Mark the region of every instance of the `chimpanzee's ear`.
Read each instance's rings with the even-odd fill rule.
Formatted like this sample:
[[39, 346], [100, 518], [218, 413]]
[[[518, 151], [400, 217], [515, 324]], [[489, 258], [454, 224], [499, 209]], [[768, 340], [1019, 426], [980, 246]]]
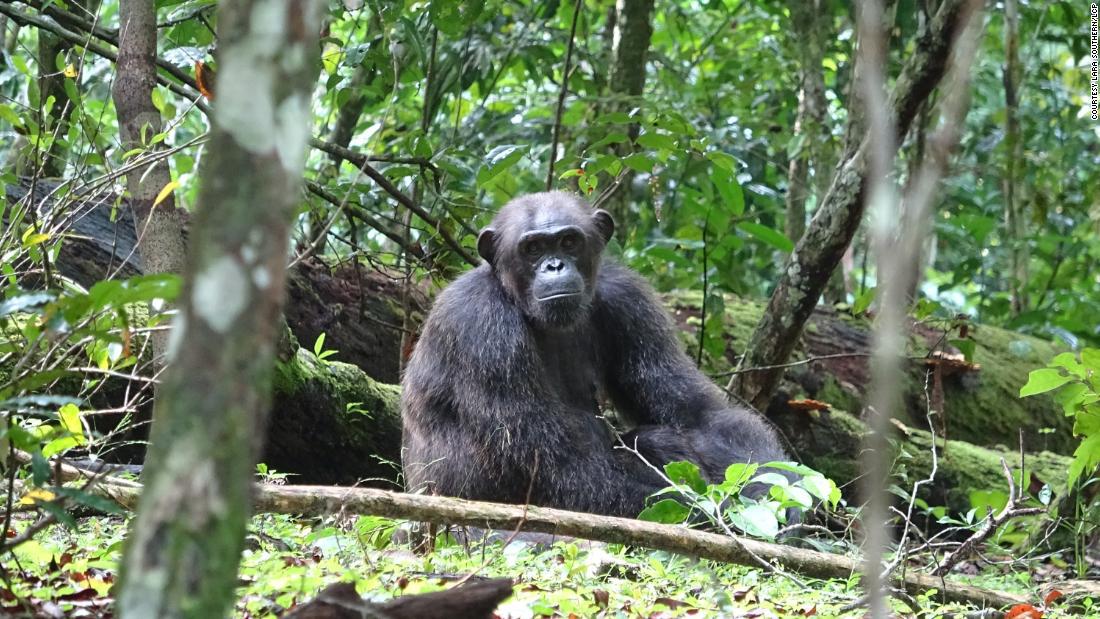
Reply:
[[593, 222], [600, 233], [605, 242], [608, 242], [613, 236], [615, 228], [615, 224], [611, 215], [606, 211], [598, 208], [592, 215]]
[[497, 235], [495, 229], [491, 228], [485, 228], [479, 234], [477, 242], [477, 249], [480, 256], [487, 262], [491, 264], [495, 256]]

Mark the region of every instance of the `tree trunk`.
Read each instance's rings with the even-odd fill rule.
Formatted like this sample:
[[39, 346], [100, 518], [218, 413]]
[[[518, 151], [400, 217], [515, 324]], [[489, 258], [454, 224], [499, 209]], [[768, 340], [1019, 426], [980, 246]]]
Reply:
[[[120, 618], [224, 617], [231, 606], [250, 507], [252, 481], [270, 399], [270, 383], [284, 287], [290, 224], [301, 193], [302, 174], [311, 126], [310, 95], [319, 65], [320, 4], [285, 0], [241, 0], [220, 5], [217, 23], [221, 56], [217, 86], [218, 96], [202, 173], [203, 180], [180, 301], [167, 358], [169, 366], [157, 397], [158, 412], [144, 471], [145, 487], [121, 563], [117, 610]], [[149, 9], [139, 18], [123, 19], [122, 40], [128, 40], [137, 21], [150, 28]], [[132, 95], [140, 89], [136, 82], [118, 92]]]
[[1018, 315], [1028, 308], [1029, 252], [1027, 241], [1026, 207], [1017, 194], [1017, 176], [1018, 166], [1023, 163], [1018, 114], [1018, 91], [1021, 73], [1018, 51], [1018, 13], [1016, 0], [1005, 0], [1005, 19], [1004, 32], [1005, 62], [1003, 79], [1005, 95], [1005, 165], [1003, 183], [1006, 225], [1006, 236], [1010, 251], [1010, 277], [1011, 307], [1013, 314]]
[[[627, 112], [640, 105], [640, 98], [644, 91], [648, 51], [653, 30], [651, 22], [655, 0], [616, 0], [612, 34], [613, 60], [609, 81], [610, 96], [614, 98], [610, 111]], [[633, 171], [626, 171], [613, 195], [608, 201], [606, 207], [612, 214], [623, 232], [629, 230], [631, 193], [630, 189], [634, 175]], [[622, 143], [614, 146], [616, 152], [621, 158], [629, 153], [629, 143]], [[631, 140], [638, 136], [639, 129], [638, 123], [631, 123], [627, 132]]]
[[[147, 153], [159, 150], [163, 142], [154, 145], [151, 139], [162, 131], [161, 115], [153, 104], [152, 94], [156, 86], [156, 60], [157, 51], [156, 10], [154, 0], [119, 0], [119, 51], [112, 91], [112, 98], [116, 107], [123, 150], [139, 149]], [[185, 251], [180, 215], [171, 192], [156, 205], [157, 196], [171, 183], [171, 175], [166, 159], [146, 166], [135, 166], [126, 176], [128, 193], [134, 213], [135, 232], [144, 256], [145, 271], [149, 273], [182, 273]], [[168, 333], [161, 332], [153, 335], [153, 350], [159, 364], [166, 351]]]
[[820, 144], [824, 137], [823, 121], [827, 105], [822, 64], [825, 51], [826, 31], [832, 14], [820, 2], [804, 1], [790, 4], [793, 44], [799, 51], [799, 103], [793, 132], [794, 138], [801, 146], [793, 153], [789, 164], [786, 203], [786, 236], [797, 244], [805, 229], [806, 202], [811, 190], [809, 179], [809, 169], [813, 164], [819, 171], [823, 169], [819, 160]]
[[[853, 139], [847, 146], [829, 189], [804, 235], [793, 251], [771, 296], [768, 309], [757, 326], [744, 364], [749, 367], [771, 367], [775, 369], [742, 375], [739, 380], [731, 380], [729, 387], [758, 409], [765, 409], [783, 374], [782, 364], [786, 362], [802, 330], [861, 222], [865, 206], [865, 191], [868, 178], [868, 144], [865, 139], [857, 145]], [[897, 79], [890, 105], [898, 138], [904, 136], [919, 108], [943, 77], [949, 55], [965, 22], [965, 0], [946, 0], [936, 13], [929, 32], [920, 38]]]

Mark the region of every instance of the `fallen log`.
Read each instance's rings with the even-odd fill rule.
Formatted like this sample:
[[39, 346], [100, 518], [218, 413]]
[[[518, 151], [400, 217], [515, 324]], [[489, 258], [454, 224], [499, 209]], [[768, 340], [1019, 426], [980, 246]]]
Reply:
[[[755, 567], [784, 568], [812, 577], [826, 579], [847, 579], [861, 570], [860, 559], [743, 538], [737, 538], [671, 525], [532, 506], [508, 505], [451, 498], [399, 493], [375, 489], [317, 486], [257, 485], [254, 497], [254, 509], [259, 512], [312, 516], [340, 513], [364, 514], [439, 524], [546, 533], [671, 552], [694, 557]], [[966, 603], [982, 607], [1002, 608], [1026, 602], [1022, 596], [947, 581], [942, 578], [910, 571], [900, 577], [895, 576], [895, 585], [915, 596], [935, 588], [944, 601]], [[92, 491], [111, 499], [127, 509], [135, 509], [141, 492], [138, 488], [101, 484]]]

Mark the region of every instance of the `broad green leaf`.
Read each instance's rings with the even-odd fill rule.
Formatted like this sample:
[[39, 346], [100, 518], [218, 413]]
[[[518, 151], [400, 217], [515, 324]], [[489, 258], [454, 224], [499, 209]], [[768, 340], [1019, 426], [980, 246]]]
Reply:
[[713, 170], [710, 177], [714, 185], [722, 199], [723, 205], [736, 217], [742, 215], [744, 211], [744, 197], [742, 189], [733, 174], [727, 173], [721, 170]]
[[642, 153], [635, 153], [623, 159], [623, 163], [632, 169], [638, 172], [647, 173], [652, 172], [655, 163], [652, 158]]
[[1084, 366], [1095, 374], [1100, 373], [1100, 349], [1090, 348], [1084, 348], [1081, 352], [1081, 361]]
[[734, 486], [732, 489], [738, 489], [752, 478], [759, 466], [758, 464], [740, 463], [733, 463], [726, 468], [725, 475], [725, 482]]
[[676, 143], [674, 139], [667, 135], [651, 132], [638, 136], [637, 140], [638, 144], [647, 148], [655, 150], [662, 150], [671, 151], [676, 149]]
[[684, 522], [690, 512], [688, 508], [676, 500], [670, 499], [664, 499], [644, 509], [638, 516], [639, 520], [669, 524], [676, 524]]
[[1084, 471], [1093, 471], [1100, 463], [1100, 433], [1086, 438], [1078, 447], [1074, 453], [1074, 458], [1070, 465], [1068, 473], [1067, 485], [1072, 487]]
[[76, 439], [78, 444], [83, 444], [86, 440], [83, 426], [81, 422], [81, 416], [79, 408], [75, 405], [70, 403], [60, 408], [59, 413], [59, 419], [62, 429], [69, 433]]
[[738, 168], [738, 162], [736, 158], [724, 152], [718, 151], [712, 151], [707, 153], [707, 158], [713, 163], [731, 175], [736, 175]]
[[758, 475], [752, 479], [752, 483], [759, 483], [771, 486], [786, 486], [790, 485], [790, 481], [781, 474], [773, 472], [765, 472], [765, 473]]
[[864, 290], [864, 294], [856, 297], [856, 301], [851, 306], [851, 312], [856, 316], [867, 311], [867, 308], [871, 307], [871, 303], [875, 300], [878, 288], [872, 286], [866, 290]]
[[450, 36], [456, 36], [460, 35], [471, 25], [475, 22], [482, 12], [484, 0], [432, 0], [429, 9], [429, 13], [433, 24], [442, 32]]
[[784, 234], [774, 229], [755, 222], [742, 222], [738, 224], [738, 228], [749, 234], [757, 239], [770, 245], [781, 251], [789, 253], [793, 249], [794, 245]]
[[754, 504], [741, 509], [733, 508], [727, 512], [730, 522], [739, 529], [750, 535], [770, 539], [774, 539], [779, 529], [779, 522], [775, 512], [764, 505]]
[[519, 161], [528, 152], [528, 147], [524, 145], [502, 145], [494, 148], [487, 155], [485, 164], [479, 171], [477, 175], [478, 184], [484, 187]]
[[680, 461], [682, 462], [672, 462], [665, 465], [664, 470], [667, 476], [676, 484], [686, 485], [695, 492], [700, 494], [706, 492], [707, 483], [702, 478], [698, 466], [693, 463]]
[[1028, 382], [1021, 388], [1019, 396], [1026, 397], [1050, 391], [1059, 387], [1073, 380], [1074, 376], [1064, 375], [1059, 369], [1053, 368], [1042, 368], [1030, 372]]
[[612, 132], [594, 143], [587, 148], [586, 151], [594, 151], [599, 149], [606, 145], [626, 142], [628, 138], [627, 134], [623, 132]]

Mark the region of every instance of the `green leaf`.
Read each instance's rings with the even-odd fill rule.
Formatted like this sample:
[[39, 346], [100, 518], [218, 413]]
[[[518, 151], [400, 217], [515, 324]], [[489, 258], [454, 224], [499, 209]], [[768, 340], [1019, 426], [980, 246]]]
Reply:
[[1060, 367], [1065, 369], [1071, 374], [1083, 379], [1087, 376], [1087, 371], [1083, 364], [1079, 361], [1074, 353], [1070, 352], [1066, 352], [1056, 355], [1047, 366], [1054, 367]]
[[871, 307], [871, 302], [876, 300], [875, 299], [877, 288], [872, 286], [863, 292], [865, 293], [856, 298], [856, 302], [851, 305], [851, 313], [856, 316], [867, 311], [867, 308]]
[[701, 494], [705, 492], [707, 486], [706, 482], [702, 478], [698, 466], [693, 463], [680, 461], [682, 462], [672, 462], [665, 465], [664, 470], [666, 474], [675, 484], [686, 485], [695, 492]]
[[744, 197], [742, 189], [740, 185], [733, 174], [727, 173], [720, 170], [714, 170], [711, 174], [711, 179], [721, 198], [724, 206], [736, 217], [742, 215], [744, 211]]
[[1081, 352], [1081, 361], [1084, 366], [1095, 374], [1100, 373], [1100, 349], [1090, 348], [1084, 348]]
[[751, 479], [759, 467], [759, 464], [739, 463], [733, 463], [726, 468], [725, 475], [725, 482], [732, 486], [731, 490], [737, 490]]
[[653, 159], [647, 155], [642, 153], [635, 153], [623, 159], [623, 163], [637, 172], [646, 173], [652, 172], [655, 163]]
[[477, 178], [478, 185], [484, 187], [518, 162], [528, 152], [528, 146], [522, 145], [502, 145], [494, 148], [488, 153], [484, 166], [478, 171]]
[[773, 472], [765, 472], [764, 474], [758, 475], [752, 479], [752, 483], [759, 483], [771, 486], [786, 486], [790, 485], [790, 481], [781, 474]]
[[1030, 372], [1028, 382], [1021, 388], [1019, 396], [1026, 397], [1047, 392], [1062, 386], [1075, 379], [1073, 376], [1065, 375], [1058, 369], [1054, 368], [1043, 368]]
[[1072, 487], [1080, 476], [1086, 471], [1093, 471], [1100, 463], [1100, 434], [1096, 434], [1083, 440], [1074, 453], [1074, 460], [1071, 462], [1068, 473], [1067, 485]]
[[779, 529], [778, 519], [775, 512], [764, 505], [754, 504], [741, 509], [734, 508], [727, 512], [728, 518], [733, 525], [747, 534], [768, 539], [774, 539]]
[[81, 422], [81, 414], [79, 409], [76, 405], [69, 403], [59, 409], [59, 417], [61, 428], [75, 438], [78, 444], [82, 444], [86, 442], [83, 426]]
[[973, 362], [974, 355], [976, 348], [976, 343], [974, 340], [966, 339], [952, 339], [949, 343], [959, 349], [967, 362]]
[[637, 140], [638, 144], [644, 147], [655, 150], [662, 150], [671, 151], [676, 149], [676, 143], [674, 139], [667, 135], [651, 132], [638, 136]]
[[639, 520], [669, 524], [676, 524], [684, 522], [690, 512], [688, 508], [676, 500], [670, 499], [664, 499], [644, 509], [638, 516]]
[[736, 158], [724, 152], [718, 151], [707, 152], [706, 157], [713, 163], [731, 175], [736, 175], [738, 168], [738, 162]]
[[482, 12], [484, 0], [432, 0], [429, 9], [429, 14], [434, 25], [443, 33], [450, 36], [459, 36], [471, 25], [475, 22]]
[[781, 251], [789, 253], [794, 248], [794, 244], [782, 233], [774, 229], [755, 222], [742, 222], [738, 224], [738, 228], [759, 240], [772, 246]]
[[606, 145], [626, 142], [628, 138], [627, 134], [623, 132], [612, 132], [594, 143], [587, 148], [586, 151], [595, 151]]

